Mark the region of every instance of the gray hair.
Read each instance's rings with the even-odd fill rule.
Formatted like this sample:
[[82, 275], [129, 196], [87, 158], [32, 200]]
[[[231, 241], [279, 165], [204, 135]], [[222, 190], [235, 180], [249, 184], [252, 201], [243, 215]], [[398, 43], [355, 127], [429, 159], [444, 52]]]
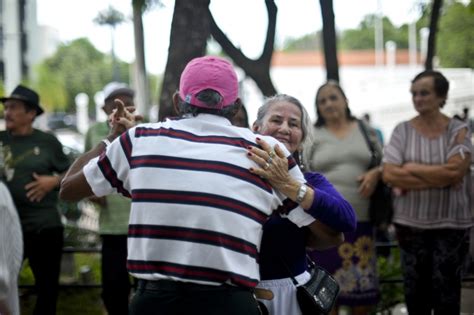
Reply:
[[313, 130], [311, 125], [311, 121], [308, 113], [300, 101], [294, 97], [286, 94], [276, 94], [276, 95], [269, 97], [265, 99], [263, 105], [258, 109], [256, 121], [254, 123], [255, 125], [260, 127], [263, 125], [263, 121], [271, 106], [277, 103], [283, 102], [287, 102], [296, 105], [300, 109], [301, 113], [301, 120], [302, 138], [301, 147], [307, 146], [305, 144], [313, 141]]
[[[221, 109], [203, 108], [195, 106], [184, 101], [180, 98], [178, 103], [179, 109], [181, 114], [191, 114], [192, 116], [196, 116], [200, 113], [206, 113], [224, 117], [230, 120], [237, 112], [241, 106], [240, 99], [237, 99], [235, 103], [229, 106], [225, 107]], [[216, 91], [210, 89], [206, 89], [198, 93], [197, 98], [202, 102], [203, 102], [211, 107], [215, 107], [222, 100], [222, 96]]]

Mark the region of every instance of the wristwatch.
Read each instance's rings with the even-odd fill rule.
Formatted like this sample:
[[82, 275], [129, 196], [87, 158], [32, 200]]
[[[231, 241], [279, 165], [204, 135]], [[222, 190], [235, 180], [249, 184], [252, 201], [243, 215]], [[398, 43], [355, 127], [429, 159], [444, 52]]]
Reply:
[[302, 184], [298, 190], [296, 200], [295, 200], [298, 204], [302, 202], [307, 192], [307, 186], [304, 184]]
[[102, 139], [101, 141], [105, 146], [106, 147], [107, 147], [112, 143], [106, 138]]

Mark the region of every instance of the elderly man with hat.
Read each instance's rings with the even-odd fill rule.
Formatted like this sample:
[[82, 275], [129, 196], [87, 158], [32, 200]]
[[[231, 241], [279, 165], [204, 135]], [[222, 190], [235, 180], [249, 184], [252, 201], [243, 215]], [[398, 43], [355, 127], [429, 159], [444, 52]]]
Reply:
[[[101, 253], [102, 297], [106, 309], [109, 315], [128, 315], [128, 305], [131, 286], [129, 275], [126, 268], [127, 250], [127, 241], [128, 225], [130, 209], [130, 199], [118, 194], [113, 194], [108, 196], [91, 198], [92, 201], [96, 203], [100, 211], [99, 222], [99, 232], [102, 240]], [[112, 82], [105, 86], [103, 90], [104, 98], [104, 104], [102, 108], [106, 115], [110, 116], [116, 107], [114, 100], [119, 99], [125, 104], [125, 108], [129, 109], [134, 108], [134, 91], [124, 83]], [[107, 120], [106, 122], [98, 122], [89, 128], [85, 137], [85, 151], [89, 151], [99, 143], [102, 139], [106, 138], [110, 131], [110, 125]]]
[[63, 152], [62, 146], [55, 136], [33, 128], [34, 119], [43, 113], [37, 92], [19, 84], [14, 90], [11, 95], [0, 99], [4, 106], [4, 115], [6, 126], [6, 131], [0, 131], [0, 141], [3, 148], [5, 168], [5, 181], [11, 193], [20, 217], [24, 241], [24, 257], [28, 259], [35, 279], [35, 283], [38, 295], [34, 313], [44, 315], [55, 314], [58, 291], [58, 285], [63, 242], [63, 228], [57, 208], [58, 188], [63, 175], [69, 166], [69, 160]]
[[[130, 314], [260, 314], [253, 292], [259, 280], [258, 256], [263, 224], [284, 199], [281, 193], [274, 190], [264, 179], [249, 172], [248, 168], [257, 166], [247, 156], [247, 147], [256, 145], [256, 137], [249, 129], [232, 126], [229, 120], [240, 109], [237, 75], [229, 62], [218, 57], [208, 56], [192, 59], [181, 74], [179, 93], [174, 96], [174, 105], [182, 115], [180, 119], [134, 126], [134, 117], [120, 103], [111, 133], [96, 147], [82, 156], [73, 164], [62, 182], [60, 194], [64, 199], [75, 200], [92, 195], [101, 196], [118, 192], [132, 199], [128, 239], [127, 269], [138, 281], [138, 289], [131, 302]], [[288, 159], [290, 173], [303, 184], [304, 178], [286, 148], [280, 144]], [[298, 208], [287, 215], [296, 223], [301, 223], [305, 213], [292, 215]], [[260, 136], [273, 146], [279, 141], [267, 136]], [[273, 163], [270, 157], [266, 164]]]

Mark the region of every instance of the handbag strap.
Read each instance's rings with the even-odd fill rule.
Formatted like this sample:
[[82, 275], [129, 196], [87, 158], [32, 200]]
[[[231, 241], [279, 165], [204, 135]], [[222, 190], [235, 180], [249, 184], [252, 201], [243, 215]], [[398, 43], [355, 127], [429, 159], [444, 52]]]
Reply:
[[370, 164], [369, 169], [374, 167], [378, 165], [377, 160], [377, 151], [375, 150], [375, 146], [373, 142], [370, 140], [369, 133], [365, 125], [361, 120], [357, 120], [359, 127], [368, 147], [370, 151], [371, 155], [371, 160]]
[[[290, 269], [283, 258], [280, 255], [279, 258], [281, 262], [285, 268], [288, 273], [289, 276], [295, 286], [298, 286], [299, 284], [298, 282], [292, 274]], [[306, 254], [306, 258], [309, 266], [311, 270], [312, 269], [315, 267], [315, 264], [308, 254]]]

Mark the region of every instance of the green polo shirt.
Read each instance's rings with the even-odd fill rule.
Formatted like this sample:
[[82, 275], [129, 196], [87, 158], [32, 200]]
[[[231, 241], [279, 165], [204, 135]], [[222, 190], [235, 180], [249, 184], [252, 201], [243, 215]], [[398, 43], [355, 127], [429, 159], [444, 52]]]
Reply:
[[[131, 202], [130, 199], [118, 194], [105, 196], [107, 205], [104, 207], [99, 207], [100, 211], [99, 222], [99, 233], [103, 235], [124, 235], [128, 234], [128, 226]], [[109, 128], [106, 122], [100, 122], [90, 127], [86, 134], [85, 141], [85, 151], [89, 151], [91, 149], [109, 134]]]
[[33, 202], [27, 199], [25, 186], [34, 180], [33, 173], [40, 175], [51, 175], [62, 173], [67, 170], [70, 164], [69, 160], [63, 151], [62, 145], [54, 135], [34, 129], [32, 134], [25, 136], [14, 136], [6, 131], [0, 131], [0, 141], [3, 145], [5, 164], [5, 183], [9, 189], [18, 211], [24, 232], [37, 232], [43, 229], [61, 226], [60, 214], [57, 208], [58, 194], [58, 189], [55, 189], [50, 192], [39, 202]]

